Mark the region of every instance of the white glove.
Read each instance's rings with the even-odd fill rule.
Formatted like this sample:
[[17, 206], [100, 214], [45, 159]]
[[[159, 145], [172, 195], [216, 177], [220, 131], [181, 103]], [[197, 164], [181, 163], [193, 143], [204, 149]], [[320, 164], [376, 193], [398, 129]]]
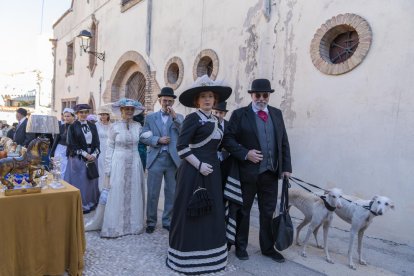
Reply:
[[200, 160], [192, 154], [186, 157], [185, 156], [185, 160], [195, 167], [196, 169], [200, 171], [200, 173], [206, 176], [211, 173], [213, 172], [212, 166], [209, 164], [202, 162], [200, 162]]
[[143, 132], [140, 136], [142, 138], [147, 139], [153, 136], [153, 133], [150, 131], [145, 131], [147, 132]]
[[213, 172], [213, 168], [210, 164], [202, 162], [199, 170], [201, 174], [204, 174], [202, 175], [206, 176], [211, 173]]

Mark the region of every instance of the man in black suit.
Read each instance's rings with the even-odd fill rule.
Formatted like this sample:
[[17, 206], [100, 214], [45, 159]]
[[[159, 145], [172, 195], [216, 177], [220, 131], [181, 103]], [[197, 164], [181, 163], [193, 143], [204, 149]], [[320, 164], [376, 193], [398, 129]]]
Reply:
[[278, 178], [289, 177], [292, 171], [289, 144], [281, 110], [268, 105], [270, 93], [275, 91], [271, 88], [270, 81], [266, 79], [257, 79], [252, 82], [250, 93], [252, 101], [248, 106], [235, 110], [230, 118], [229, 125], [225, 132], [223, 143], [225, 148], [238, 160], [242, 193], [243, 205], [237, 215], [236, 244], [236, 256], [242, 260], [247, 260], [249, 256], [246, 250], [248, 242], [250, 211], [257, 193], [260, 216], [260, 230], [259, 234], [260, 246], [262, 254], [271, 258], [277, 262], [285, 262], [284, 257], [274, 249], [274, 243], [272, 235], [271, 223], [277, 202], [278, 186]]
[[33, 133], [26, 133], [27, 120], [26, 115], [27, 117], [27, 110], [23, 108], [20, 108], [16, 110], [16, 118], [18, 122], [13, 138], [14, 142], [16, 142], [18, 146], [19, 145], [27, 147], [30, 142], [35, 138], [35, 134]]

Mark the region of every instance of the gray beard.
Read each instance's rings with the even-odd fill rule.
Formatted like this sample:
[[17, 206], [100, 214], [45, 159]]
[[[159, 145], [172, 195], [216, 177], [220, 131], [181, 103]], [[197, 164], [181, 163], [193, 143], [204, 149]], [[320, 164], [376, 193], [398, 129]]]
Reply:
[[252, 104], [256, 109], [260, 110], [264, 110], [267, 106], [267, 104], [265, 103], [260, 103], [252, 102]]

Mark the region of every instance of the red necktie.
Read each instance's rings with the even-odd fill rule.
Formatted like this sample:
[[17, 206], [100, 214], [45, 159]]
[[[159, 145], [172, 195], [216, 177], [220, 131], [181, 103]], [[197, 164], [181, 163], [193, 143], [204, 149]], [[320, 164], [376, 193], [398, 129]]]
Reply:
[[268, 114], [264, 111], [263, 110], [259, 110], [257, 113], [260, 119], [261, 119], [265, 122], [267, 122], [268, 118]]

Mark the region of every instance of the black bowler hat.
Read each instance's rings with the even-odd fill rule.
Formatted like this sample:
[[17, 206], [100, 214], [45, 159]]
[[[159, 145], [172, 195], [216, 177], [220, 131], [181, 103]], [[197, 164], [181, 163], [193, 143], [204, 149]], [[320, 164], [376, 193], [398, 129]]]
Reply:
[[203, 92], [210, 91], [214, 93], [214, 94], [218, 96], [218, 101], [221, 102], [226, 101], [230, 96], [233, 90], [229, 87], [220, 85], [218, 81], [214, 81], [210, 79], [207, 75], [203, 75], [203, 76], [198, 78], [195, 82], [192, 87], [181, 93], [179, 99], [180, 103], [187, 107], [195, 108], [194, 101], [198, 94]]
[[250, 93], [259, 92], [270, 92], [270, 93], [274, 92], [274, 89], [271, 88], [271, 85], [269, 80], [267, 79], [254, 79], [251, 85], [251, 89], [247, 91]]
[[172, 88], [168, 87], [163, 87], [161, 90], [160, 94], [158, 94], [158, 97], [164, 96], [171, 97], [175, 99], [178, 96], [174, 95], [174, 90]]
[[77, 113], [80, 111], [87, 110], [89, 111], [91, 108], [88, 104], [78, 104], [73, 108], [76, 114]]
[[213, 107], [214, 110], [223, 111], [223, 112], [227, 112], [229, 111], [225, 108], [227, 108], [226, 105], [227, 107], [227, 102], [223, 102], [219, 103], [214, 106]]

